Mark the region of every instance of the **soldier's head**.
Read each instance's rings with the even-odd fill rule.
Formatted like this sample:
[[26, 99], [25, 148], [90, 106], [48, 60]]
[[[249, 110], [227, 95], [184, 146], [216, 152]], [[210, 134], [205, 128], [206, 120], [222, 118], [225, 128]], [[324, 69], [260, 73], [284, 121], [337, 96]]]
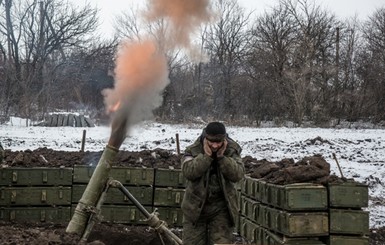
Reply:
[[215, 152], [221, 147], [222, 147], [224, 141], [226, 137], [226, 129], [224, 125], [222, 123], [218, 122], [210, 122], [206, 127], [204, 130], [204, 134], [207, 141], [211, 149]]

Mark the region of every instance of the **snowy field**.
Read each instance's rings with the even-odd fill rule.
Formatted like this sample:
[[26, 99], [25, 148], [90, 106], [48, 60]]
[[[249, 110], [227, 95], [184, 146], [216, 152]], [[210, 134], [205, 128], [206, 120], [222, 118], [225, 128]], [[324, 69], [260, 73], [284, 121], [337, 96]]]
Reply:
[[[370, 219], [370, 228], [376, 228], [385, 226], [385, 129], [335, 129], [313, 128], [288, 128], [284, 127], [276, 128], [228, 127], [228, 134], [243, 147], [242, 157], [249, 155], [258, 159], [266, 159], [272, 161], [280, 160], [284, 158], [291, 158], [298, 160], [306, 156], [311, 156], [315, 154], [321, 154], [331, 165], [332, 172], [340, 176], [336, 162], [331, 154], [335, 153], [340, 164], [344, 176], [369, 185], [370, 199], [369, 203]], [[83, 132], [86, 129], [85, 151], [102, 151], [108, 141], [110, 132], [110, 127], [79, 128], [69, 127], [26, 127], [22, 119], [13, 118], [11, 122], [5, 125], [0, 125], [0, 141], [4, 148], [14, 150], [31, 150], [43, 147], [51, 148], [55, 150], [74, 151], [80, 150]], [[134, 151], [159, 148], [166, 149], [176, 152], [176, 135], [179, 135], [180, 148], [182, 152], [186, 146], [192, 143], [200, 134], [204, 125], [163, 124], [152, 122], [144, 122], [132, 128], [120, 149]]]

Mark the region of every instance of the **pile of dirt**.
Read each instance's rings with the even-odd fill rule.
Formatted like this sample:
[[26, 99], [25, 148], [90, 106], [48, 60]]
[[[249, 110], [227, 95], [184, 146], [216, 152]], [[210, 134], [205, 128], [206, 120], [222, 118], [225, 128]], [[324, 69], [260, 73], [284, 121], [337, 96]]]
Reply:
[[[56, 151], [48, 148], [39, 148], [35, 150], [15, 151], [6, 150], [3, 166], [10, 167], [72, 167], [75, 165], [87, 165], [96, 166], [103, 152], [102, 151], [96, 152], [91, 152], [87, 151], [83, 152]], [[115, 166], [146, 167], [155, 168], [173, 168], [177, 169], [180, 168], [180, 157], [167, 150], [161, 149], [157, 149], [153, 150], [145, 150], [137, 152], [125, 151], [119, 151], [116, 157], [112, 163]]]
[[347, 179], [339, 177], [330, 173], [330, 164], [320, 155], [316, 155], [312, 156], [306, 157], [296, 162], [292, 159], [285, 159], [275, 162], [270, 162], [264, 159], [260, 160], [254, 159], [250, 157], [243, 158], [247, 174], [248, 173], [252, 178], [260, 179], [270, 183], [282, 185], [302, 182], [309, 183], [314, 183], [326, 185], [328, 183], [342, 182], [347, 181]]

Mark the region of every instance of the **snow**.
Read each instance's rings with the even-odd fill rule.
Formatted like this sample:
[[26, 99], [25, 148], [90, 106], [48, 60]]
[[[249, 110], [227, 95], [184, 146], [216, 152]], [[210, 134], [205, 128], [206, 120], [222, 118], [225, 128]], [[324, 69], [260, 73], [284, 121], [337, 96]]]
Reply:
[[[321, 154], [331, 165], [332, 172], [341, 177], [336, 161], [333, 157], [334, 152], [341, 167], [344, 177], [352, 178], [369, 186], [369, 206], [366, 210], [370, 211], [370, 228], [385, 227], [385, 129], [369, 129], [299, 128], [277, 127], [273, 128], [237, 127], [228, 126], [227, 130], [231, 138], [237, 141], [243, 148], [242, 156], [249, 155], [258, 159], [266, 159], [270, 161], [274, 161], [291, 158], [299, 160], [306, 156], [311, 156], [315, 154]], [[8, 124], [0, 125], [0, 141], [4, 148], [14, 150], [36, 149], [42, 147], [51, 148], [55, 150], [74, 151], [80, 150], [83, 133], [84, 129], [86, 133], [85, 151], [102, 151], [109, 140], [110, 128], [106, 126], [99, 126], [91, 128], [59, 127], [25, 127], [26, 123], [21, 119], [13, 118]], [[128, 136], [120, 149], [132, 151], [160, 148], [177, 152], [176, 136], [178, 133], [181, 152], [198, 137], [202, 131], [204, 124], [163, 124], [150, 121], [146, 121], [131, 128]]]

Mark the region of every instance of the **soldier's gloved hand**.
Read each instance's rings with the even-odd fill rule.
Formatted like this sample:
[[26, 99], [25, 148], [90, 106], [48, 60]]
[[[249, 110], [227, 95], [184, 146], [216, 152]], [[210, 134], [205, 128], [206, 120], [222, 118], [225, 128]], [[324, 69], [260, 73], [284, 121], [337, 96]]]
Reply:
[[203, 145], [204, 150], [205, 154], [211, 157], [212, 155], [212, 151], [210, 147], [206, 138], [204, 138]]
[[226, 151], [227, 145], [228, 143], [226, 139], [224, 139], [222, 147], [218, 149], [217, 153], [217, 157], [220, 158], [222, 158], [224, 155], [225, 149]]

